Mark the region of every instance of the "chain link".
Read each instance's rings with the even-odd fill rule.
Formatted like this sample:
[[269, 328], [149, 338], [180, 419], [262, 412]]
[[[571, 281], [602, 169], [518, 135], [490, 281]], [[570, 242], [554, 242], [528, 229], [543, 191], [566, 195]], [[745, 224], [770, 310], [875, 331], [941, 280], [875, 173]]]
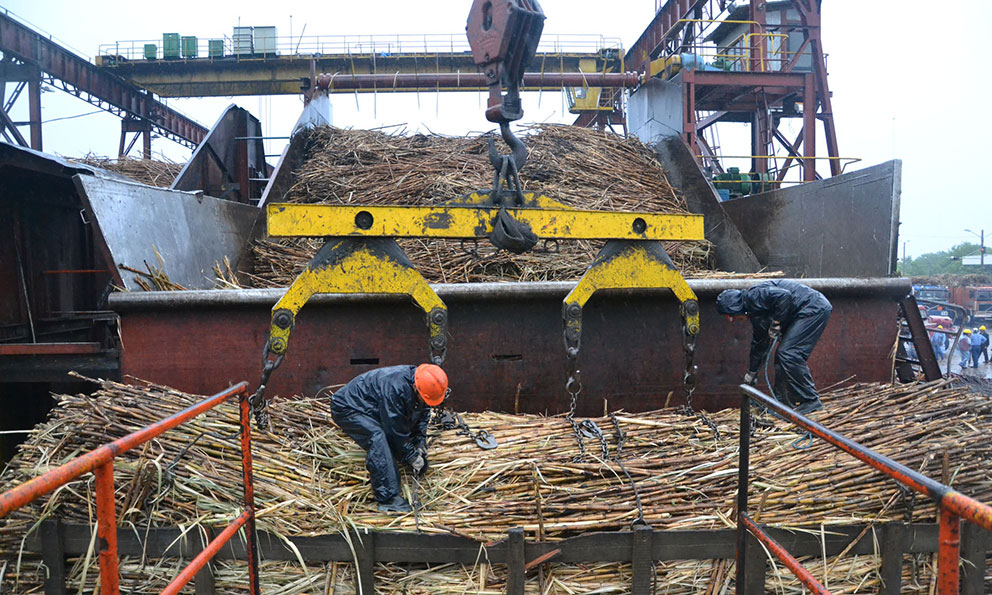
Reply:
[[579, 425], [574, 418], [578, 397], [582, 390], [582, 386], [580, 378], [580, 371], [577, 367], [577, 358], [569, 358], [569, 374], [566, 383], [565, 388], [570, 397], [570, 408], [566, 418], [571, 426], [579, 448], [579, 454], [577, 458], [582, 458], [585, 454], [585, 448], [581, 430]]
[[413, 487], [413, 505], [415, 522], [416, 532], [420, 534], [421, 530], [420, 525], [421, 503], [419, 495], [420, 489], [420, 481], [416, 473], [412, 473]]
[[255, 418], [258, 429], [262, 431], [268, 431], [270, 424], [270, 418], [267, 411], [267, 407], [268, 403], [264, 396], [269, 378], [274, 370], [275, 370], [282, 364], [285, 354], [280, 354], [274, 359], [269, 359], [269, 355], [272, 353], [269, 340], [263, 347], [262, 356], [262, 369], [261, 378], [257, 390], [249, 399], [249, 403], [251, 411]]
[[712, 430], [716, 439], [720, 439], [720, 433], [716, 424], [706, 416], [704, 412], [695, 410], [692, 403], [693, 394], [696, 389], [696, 378], [698, 370], [694, 363], [697, 334], [689, 332], [688, 315], [687, 310], [684, 304], [680, 309], [682, 324], [682, 342], [685, 359], [685, 366], [683, 378], [683, 386], [686, 396], [686, 402], [682, 412], [687, 415], [694, 415]]
[[620, 468], [628, 480], [634, 493], [637, 512], [637, 517], [633, 523], [638, 524], [645, 525], [643, 510], [639, 489], [636, 483], [621, 459], [623, 448], [627, 439], [627, 434], [620, 429], [619, 421], [615, 412], [610, 412], [610, 418], [614, 427], [617, 444], [616, 453], [613, 460]]
[[474, 432], [459, 414], [445, 407], [440, 409], [435, 409], [434, 414], [429, 422], [431, 426], [436, 427], [443, 431], [448, 430], [456, 430], [457, 435], [469, 437], [483, 450], [488, 450], [495, 449], [498, 445], [498, 443], [489, 431], [484, 429]]

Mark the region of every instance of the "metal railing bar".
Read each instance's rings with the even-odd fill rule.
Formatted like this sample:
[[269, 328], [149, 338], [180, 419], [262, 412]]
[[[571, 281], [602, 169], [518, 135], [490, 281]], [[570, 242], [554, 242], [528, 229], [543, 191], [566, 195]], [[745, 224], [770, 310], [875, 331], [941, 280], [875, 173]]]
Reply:
[[183, 587], [195, 578], [196, 574], [218, 553], [221, 548], [229, 542], [246, 523], [253, 519], [253, 511], [247, 510], [237, 517], [232, 523], [219, 534], [184, 568], [182, 572], [173, 579], [166, 588], [161, 591], [161, 595], [174, 595], [180, 592]]
[[169, 417], [105, 445], [101, 446], [62, 465], [5, 492], [0, 495], [0, 519], [37, 498], [45, 495], [85, 474], [111, 462], [113, 458], [131, 449], [144, 443], [214, 407], [235, 394], [244, 394], [247, 388], [247, 382], [241, 382], [205, 400]]
[[94, 469], [96, 494], [97, 530], [100, 545], [98, 557], [100, 572], [101, 593], [119, 594], [119, 565], [117, 545], [117, 529], [113, 459]]
[[964, 495], [901, 464], [816, 423], [748, 385], [740, 385], [741, 394], [751, 400], [756, 401], [771, 411], [873, 467], [904, 485], [933, 498], [941, 507], [992, 532], [992, 507]]
[[814, 594], [825, 595], [830, 595], [830, 592], [783, 547], [768, 535], [745, 514], [740, 514], [739, 519], [745, 528], [767, 548], [769, 552], [784, 564], [802, 584]]
[[940, 595], [958, 593], [960, 574], [959, 560], [960, 556], [960, 528], [961, 524], [960, 517], [944, 507], [941, 507], [939, 518], [937, 563], [938, 579], [937, 591]]
[[251, 408], [247, 396], [243, 395], [240, 401], [239, 419], [242, 430], [240, 438], [240, 442], [242, 453], [242, 465], [245, 515], [248, 514], [245, 539], [248, 562], [250, 595], [256, 595], [260, 593], [259, 562], [259, 556], [256, 529], [254, 494], [253, 464], [251, 452]]

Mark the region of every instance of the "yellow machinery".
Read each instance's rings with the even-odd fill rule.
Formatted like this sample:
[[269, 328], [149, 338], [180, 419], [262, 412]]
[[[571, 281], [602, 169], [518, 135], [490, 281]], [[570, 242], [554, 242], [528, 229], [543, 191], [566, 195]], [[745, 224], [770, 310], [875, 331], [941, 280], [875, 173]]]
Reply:
[[[523, 116], [518, 91], [524, 68], [533, 55], [543, 26], [543, 13], [533, 0], [512, 0], [505, 4], [476, 0], [469, 17], [468, 34], [477, 62], [491, 80], [487, 119], [500, 125], [502, 137], [512, 149], [512, 155], [499, 155], [491, 138], [489, 149], [490, 161], [496, 171], [493, 188], [448, 201], [437, 206], [355, 206], [271, 204], [267, 207], [268, 234], [275, 237], [325, 237], [325, 244], [272, 310], [270, 335], [264, 351], [262, 381], [252, 400], [260, 425], [265, 426], [264, 397], [265, 384], [286, 353], [298, 311], [316, 293], [407, 294], [427, 315], [430, 360], [440, 365], [444, 361], [447, 342], [448, 309], [398, 246], [394, 238], [426, 238], [471, 240], [488, 239], [498, 246], [521, 254], [541, 240], [609, 240], [574, 289], [565, 298], [562, 311], [564, 345], [571, 364], [566, 388], [572, 396], [572, 413], [581, 387], [577, 362], [581, 341], [583, 307], [595, 292], [604, 289], [670, 288], [682, 304], [683, 349], [686, 355], [685, 389], [690, 400], [694, 384], [693, 352], [699, 328], [699, 311], [695, 296], [659, 242], [669, 240], [703, 240], [703, 217], [696, 215], [670, 215], [642, 212], [604, 212], [571, 208], [545, 196], [524, 192], [516, 173], [526, 160], [526, 147], [512, 133], [508, 123]], [[580, 428], [569, 415], [577, 434]]]

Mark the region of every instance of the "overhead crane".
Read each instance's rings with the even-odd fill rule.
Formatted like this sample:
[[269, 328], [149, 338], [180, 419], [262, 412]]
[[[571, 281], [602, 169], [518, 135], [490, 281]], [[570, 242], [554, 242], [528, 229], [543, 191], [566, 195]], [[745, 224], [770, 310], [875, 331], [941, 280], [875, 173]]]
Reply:
[[525, 68], [532, 58], [543, 28], [544, 14], [535, 0], [517, 0], [498, 4], [476, 0], [471, 8], [467, 29], [475, 63], [484, 72], [489, 95], [485, 117], [499, 126], [501, 136], [511, 150], [511, 155], [499, 155], [491, 138], [488, 155], [495, 172], [493, 187], [428, 207], [268, 204], [266, 215], [270, 237], [325, 237], [325, 244], [272, 309], [269, 336], [262, 353], [262, 377], [252, 402], [259, 425], [267, 426], [264, 395], [269, 378], [286, 355], [298, 312], [315, 293], [407, 295], [427, 315], [429, 360], [442, 365], [447, 352], [448, 308], [398, 246], [395, 238], [488, 239], [498, 247], [522, 254], [541, 240], [607, 239], [607, 243], [562, 304], [563, 340], [569, 367], [566, 389], [572, 396], [572, 411], [581, 386], [578, 361], [581, 345], [583, 307], [595, 292], [606, 289], [669, 288], [682, 305], [682, 345], [686, 358], [684, 387], [689, 404], [695, 384], [694, 348], [699, 329], [699, 310], [696, 297], [661, 245], [664, 240], [703, 240], [703, 217], [696, 215], [670, 215], [642, 212], [604, 212], [571, 208], [551, 198], [524, 191], [517, 172], [527, 159], [526, 147], [511, 131], [510, 123], [523, 117], [520, 94]]
[[[352, 44], [346, 36], [339, 38], [329, 37], [318, 45], [331, 47], [330, 51], [275, 54], [238, 54], [230, 52], [222, 57], [144, 60], [138, 52], [139, 42], [122, 42], [102, 46], [97, 65], [163, 97], [183, 97], [300, 94], [312, 89], [315, 77], [322, 73], [330, 73], [342, 82], [331, 88], [331, 92], [350, 92], [372, 88], [343, 82], [351, 77], [419, 77], [422, 82], [419, 86], [403, 85], [402, 89], [411, 91], [452, 90], [475, 90], [480, 86], [473, 76], [480, 74], [465, 41], [445, 43], [429, 38], [419, 45], [415, 39], [398, 42], [389, 36], [362, 36]], [[555, 75], [584, 72], [588, 75], [623, 72], [623, 50], [620, 41], [594, 36], [567, 36], [540, 49], [531, 64], [533, 71], [527, 75], [541, 75], [541, 80], [525, 80], [525, 90], [559, 90], [561, 86]], [[380, 92], [390, 91], [391, 85], [384, 79], [378, 81]], [[454, 82], [438, 82], [434, 77], [453, 77]]]

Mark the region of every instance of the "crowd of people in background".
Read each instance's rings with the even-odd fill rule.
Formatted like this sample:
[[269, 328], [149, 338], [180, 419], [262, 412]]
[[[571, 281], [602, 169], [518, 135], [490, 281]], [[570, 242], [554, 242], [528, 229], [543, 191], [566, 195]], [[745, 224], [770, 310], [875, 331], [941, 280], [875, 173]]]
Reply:
[[[989, 364], [990, 337], [985, 325], [975, 328], [964, 328], [958, 341], [957, 348], [959, 352], [961, 369], [978, 368], [981, 360], [981, 364]], [[949, 352], [951, 339], [947, 333], [943, 332], [943, 325], [938, 325], [937, 329], [929, 334], [938, 361], [951, 356]]]

